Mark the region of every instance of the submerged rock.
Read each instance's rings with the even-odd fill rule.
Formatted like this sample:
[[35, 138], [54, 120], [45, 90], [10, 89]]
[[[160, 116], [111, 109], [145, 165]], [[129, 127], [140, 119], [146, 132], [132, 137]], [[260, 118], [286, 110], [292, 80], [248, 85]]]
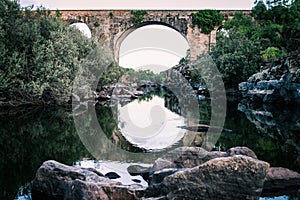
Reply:
[[132, 176], [137, 176], [139, 175], [143, 177], [143, 179], [147, 181], [149, 177], [149, 174], [151, 167], [146, 167], [138, 165], [132, 165], [127, 168], [128, 173]]
[[115, 179], [120, 178], [120, 175], [116, 174], [118, 173], [113, 172], [109, 172], [105, 174], [105, 178], [106, 177], [110, 179]]

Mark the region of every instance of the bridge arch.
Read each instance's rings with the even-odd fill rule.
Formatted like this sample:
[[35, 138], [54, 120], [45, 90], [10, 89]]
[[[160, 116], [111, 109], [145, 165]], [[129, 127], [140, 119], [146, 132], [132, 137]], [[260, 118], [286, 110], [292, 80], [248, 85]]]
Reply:
[[[169, 56], [170, 61], [170, 55], [179, 60], [184, 57], [185, 57], [187, 52], [190, 48], [190, 45], [186, 33], [167, 23], [158, 21], [145, 21], [145, 22], [131, 26], [131, 27], [115, 36], [114, 45], [114, 56], [116, 61], [119, 62], [121, 57], [127, 55], [125, 54], [135, 53], [139, 51], [155, 51]], [[145, 38], [140, 38], [142, 33], [145, 34]], [[128, 42], [130, 37], [130, 42], [135, 41], [134, 44]], [[133, 41], [132, 37], [139, 37], [134, 40]], [[138, 30], [141, 32], [134, 32]]]
[[[175, 30], [182, 34], [188, 41], [190, 48], [190, 60], [196, 60], [199, 55], [209, 51], [211, 46], [216, 43], [216, 38], [217, 28], [210, 35], [202, 34], [198, 27], [193, 26], [191, 14], [198, 12], [195, 10], [147, 10], [147, 13], [143, 17], [142, 24], [134, 25], [131, 20], [134, 16], [130, 10], [61, 10], [61, 18], [65, 21], [70, 23], [72, 21], [80, 21], [86, 23], [91, 30], [93, 38], [100, 42], [109, 41], [109, 46], [114, 54], [115, 61], [118, 61], [120, 45], [123, 39], [129, 34], [140, 27], [151, 24], [162, 24]], [[236, 12], [241, 12], [246, 15], [251, 15], [251, 10], [220, 10], [224, 17], [224, 22], [232, 18]], [[53, 9], [53, 14], [56, 14]]]

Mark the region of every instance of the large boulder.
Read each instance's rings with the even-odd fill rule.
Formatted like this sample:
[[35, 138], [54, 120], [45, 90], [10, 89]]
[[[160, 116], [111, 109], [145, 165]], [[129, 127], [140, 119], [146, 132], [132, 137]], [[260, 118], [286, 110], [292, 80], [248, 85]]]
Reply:
[[270, 167], [268, 171], [267, 175], [265, 179], [263, 190], [263, 196], [275, 196], [286, 195], [286, 194], [294, 192], [300, 189], [300, 174], [298, 173], [285, 168], [277, 167]]
[[102, 200], [109, 199], [137, 199], [143, 196], [144, 190], [145, 188], [140, 185], [134, 185], [124, 186], [119, 182], [111, 180], [94, 170], [87, 169], [76, 167], [68, 166], [51, 160], [43, 163], [41, 167], [37, 171], [36, 176], [33, 182], [32, 189], [32, 195], [34, 199], [104, 199]]
[[147, 196], [152, 197], [165, 196], [169, 199], [209, 199], [213, 200], [216, 199], [220, 200], [245, 199], [258, 199], [262, 191], [264, 180], [270, 164], [247, 156], [239, 155], [217, 158], [210, 160], [199, 166], [176, 173], [165, 177], [162, 183], [158, 186], [149, 187], [146, 192]]
[[200, 165], [212, 159], [222, 157], [226, 157], [236, 155], [243, 155], [255, 158], [257, 158], [254, 152], [250, 149], [246, 147], [234, 147], [230, 149], [226, 152], [218, 151], [213, 151], [209, 152], [204, 149], [200, 147], [179, 147], [169, 152], [162, 157], [157, 159], [154, 164], [150, 171], [150, 175], [157, 171], [164, 169], [171, 168], [192, 168]]
[[79, 180], [74, 180], [68, 187], [65, 192], [64, 197], [65, 200], [77, 200], [75, 199], [82, 200], [98, 199], [105, 200], [124, 200], [122, 199], [131, 200], [135, 200], [141, 198], [144, 194], [144, 188], [142, 188], [139, 184], [127, 186], [124, 185], [111, 183], [107, 183], [87, 182]]

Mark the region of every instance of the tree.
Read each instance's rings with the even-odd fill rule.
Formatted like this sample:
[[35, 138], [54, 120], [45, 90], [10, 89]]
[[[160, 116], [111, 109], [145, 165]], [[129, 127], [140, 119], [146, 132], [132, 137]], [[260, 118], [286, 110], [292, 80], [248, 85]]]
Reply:
[[86, 38], [77, 30], [72, 29], [65, 25], [61, 19], [56, 16], [50, 15], [50, 11], [43, 8], [39, 8], [33, 12], [28, 9], [22, 10], [16, 1], [4, 0], [0, 2], [0, 53], [1, 57], [0, 66], [0, 96], [6, 98], [6, 101], [10, 101], [14, 103], [47, 104], [51, 103], [58, 104], [63, 104], [67, 102], [71, 94], [72, 84], [76, 71], [80, 68], [80, 64], [84, 58], [90, 52], [94, 45], [93, 41]]
[[267, 18], [268, 18], [267, 13], [267, 8], [263, 1], [261, 0], [260, 0], [252, 10], [252, 16], [257, 20], [263, 20]]
[[280, 6], [288, 6], [292, 4], [294, 2], [298, 0], [255, 0], [254, 3], [255, 7], [256, 6], [260, 3], [263, 3], [267, 5], [269, 9], [272, 9], [273, 7]]
[[211, 55], [221, 74], [226, 87], [237, 87], [238, 83], [242, 82], [247, 80], [249, 76], [257, 72], [259, 68], [262, 63], [262, 59], [260, 55], [261, 46], [259, 41], [254, 41], [250, 40], [242, 33], [235, 29], [230, 29], [227, 36], [223, 34], [219, 35], [216, 46], [212, 48]]
[[200, 10], [196, 13], [192, 13], [191, 15], [192, 19], [192, 24], [197, 27], [200, 28], [202, 33], [207, 34], [211, 33], [211, 32], [216, 26], [220, 26], [222, 24], [223, 18], [222, 14], [218, 11], [214, 10]]
[[250, 18], [252, 17], [247, 16], [240, 12], [237, 12], [232, 19], [226, 22], [223, 27], [226, 30], [235, 29], [244, 35], [248, 38], [256, 39], [254, 38], [256, 37], [255, 33], [257, 30], [257, 24]]
[[282, 35], [283, 39], [285, 42], [285, 48], [288, 52], [292, 51], [299, 50], [300, 42], [300, 22], [299, 18], [300, 14], [300, 2], [299, 0], [295, 0], [292, 4], [290, 8], [289, 7], [288, 17], [283, 24], [283, 31]]
[[266, 0], [266, 4], [267, 4], [269, 8], [273, 8], [279, 6], [286, 6], [290, 5], [293, 1], [294, 0]]
[[300, 24], [299, 20], [300, 10], [300, 1], [298, 0], [293, 1], [279, 0], [273, 1], [267, 1], [268, 5], [268, 10], [262, 1], [259, 1], [252, 11], [252, 14], [259, 24], [259, 30], [255, 31], [259, 38], [269, 39], [270, 43], [269, 47], [274, 47], [278, 48], [283, 51], [289, 52], [293, 51], [298, 50], [300, 34]]

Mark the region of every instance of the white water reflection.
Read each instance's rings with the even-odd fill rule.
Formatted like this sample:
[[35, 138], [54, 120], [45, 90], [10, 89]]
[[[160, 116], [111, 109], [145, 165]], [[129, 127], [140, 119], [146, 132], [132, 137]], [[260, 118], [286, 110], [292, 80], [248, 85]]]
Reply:
[[122, 135], [126, 138], [125, 139], [133, 145], [147, 150], [161, 150], [171, 146], [175, 144], [183, 138], [186, 130], [176, 127], [185, 125], [185, 119], [179, 115], [165, 108], [164, 103], [164, 99], [155, 95], [151, 100], [147, 101], [142, 101], [136, 100], [124, 106], [119, 105], [118, 110], [118, 126]]
[[129, 166], [137, 164], [137, 165], [145, 167], [149, 167], [153, 165], [149, 164], [133, 163], [123, 163], [116, 161], [106, 161], [86, 160], [82, 160], [80, 161], [75, 162], [74, 166], [79, 166], [85, 168], [93, 168], [100, 172], [104, 175], [110, 172], [115, 172], [121, 177], [113, 180], [120, 182], [124, 185], [130, 185], [135, 184], [137, 183], [132, 180], [138, 180], [139, 182], [138, 184], [143, 186], [147, 188], [148, 184], [140, 175], [135, 176], [131, 176], [128, 172], [127, 169]]

